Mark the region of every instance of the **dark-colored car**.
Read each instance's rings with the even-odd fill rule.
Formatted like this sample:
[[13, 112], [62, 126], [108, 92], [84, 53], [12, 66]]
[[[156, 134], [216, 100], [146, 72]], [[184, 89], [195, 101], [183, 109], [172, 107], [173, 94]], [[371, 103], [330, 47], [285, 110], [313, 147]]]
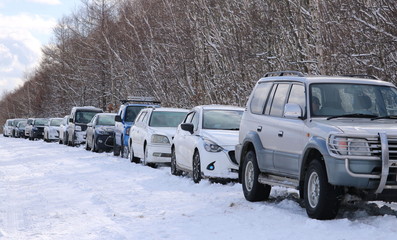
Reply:
[[32, 120], [31, 127], [29, 135], [29, 140], [39, 139], [43, 139], [44, 133], [44, 127], [48, 120], [47, 118], [36, 118]]
[[16, 126], [15, 133], [15, 137], [20, 138], [25, 138], [25, 129], [27, 122], [27, 120], [25, 120], [18, 122], [18, 124]]
[[115, 118], [116, 114], [110, 113], [97, 113], [91, 121], [91, 122], [87, 124], [86, 139], [85, 149], [94, 151], [92, 152], [105, 151], [109, 151], [113, 149], [113, 139], [115, 123]]
[[13, 119], [12, 124], [12, 132], [11, 136], [15, 138], [18, 137], [17, 134], [17, 124], [22, 121], [26, 121], [26, 119]]

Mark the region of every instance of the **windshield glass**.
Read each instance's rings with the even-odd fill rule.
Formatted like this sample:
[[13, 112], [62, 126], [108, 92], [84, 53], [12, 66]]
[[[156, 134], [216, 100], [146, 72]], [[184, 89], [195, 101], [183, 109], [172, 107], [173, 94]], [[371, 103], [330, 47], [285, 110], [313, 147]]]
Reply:
[[60, 126], [60, 124], [61, 124], [63, 119], [52, 119], [50, 123], [50, 126]]
[[125, 117], [125, 122], [133, 122], [135, 119], [137, 115], [140, 111], [142, 109], [146, 107], [144, 106], [129, 106], [128, 108], [127, 106]]
[[311, 108], [311, 116], [326, 117], [344, 115], [354, 115], [371, 117], [371, 115], [375, 117], [380, 116], [392, 116], [397, 114], [397, 91], [394, 87], [375, 85], [353, 84], [331, 83], [324, 84], [310, 84]]
[[28, 121], [23, 121], [19, 122], [17, 126], [18, 128], [22, 128], [26, 126], [27, 122]]
[[185, 117], [187, 113], [188, 112], [168, 112], [154, 111], [152, 114], [149, 124], [149, 126], [156, 127], [175, 127], [175, 128], [182, 122]]
[[44, 126], [48, 121], [48, 119], [36, 119], [34, 123], [35, 126]]
[[206, 110], [204, 111], [203, 120], [203, 129], [210, 129], [231, 130], [239, 130], [240, 123], [243, 112], [242, 110]]
[[86, 124], [90, 122], [91, 120], [98, 112], [94, 111], [79, 111], [77, 112], [76, 113], [76, 117], [75, 122], [77, 123], [81, 123]]
[[115, 115], [100, 115], [99, 117], [98, 115], [97, 125], [99, 125], [114, 126], [115, 124]]

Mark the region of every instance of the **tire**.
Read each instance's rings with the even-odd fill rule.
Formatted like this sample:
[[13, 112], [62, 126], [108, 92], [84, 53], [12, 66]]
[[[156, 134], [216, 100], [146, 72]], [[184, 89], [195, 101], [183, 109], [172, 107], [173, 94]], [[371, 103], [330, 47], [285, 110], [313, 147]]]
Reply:
[[120, 154], [120, 147], [117, 146], [116, 141], [116, 136], [114, 136], [114, 140], [113, 151], [113, 155], [115, 156], [119, 156]]
[[122, 158], [128, 158], [128, 153], [129, 151], [127, 146], [124, 146], [124, 143], [123, 140], [121, 146], [121, 150], [120, 154]]
[[96, 146], [96, 142], [95, 138], [93, 138], [91, 151], [94, 152], [98, 152], [98, 150]]
[[132, 146], [129, 151], [129, 159], [131, 163], [139, 163], [140, 161], [140, 159], [134, 156], [134, 152], [132, 148]]
[[85, 150], [90, 151], [91, 149], [88, 144], [88, 139], [86, 139], [85, 148]]
[[328, 182], [326, 171], [324, 165], [318, 160], [313, 160], [309, 165], [308, 169], [305, 176], [304, 195], [304, 200], [306, 211], [309, 217], [320, 220], [330, 219], [334, 219], [336, 217], [339, 207], [339, 201], [337, 197], [337, 192], [335, 188], [331, 185]]
[[198, 151], [196, 151], [193, 157], [192, 175], [194, 183], [198, 183], [200, 182], [202, 178], [201, 171], [201, 167], [200, 156]]
[[245, 154], [244, 161], [242, 167], [242, 185], [244, 196], [248, 201], [253, 202], [267, 200], [269, 197], [271, 189], [271, 185], [265, 185], [258, 182], [258, 178], [260, 173], [257, 163], [256, 154], [252, 149]]
[[171, 165], [170, 163], [171, 173], [173, 175], [178, 176], [182, 175], [182, 171], [181, 171], [177, 169], [176, 160], [176, 155], [174, 147], [171, 152]]

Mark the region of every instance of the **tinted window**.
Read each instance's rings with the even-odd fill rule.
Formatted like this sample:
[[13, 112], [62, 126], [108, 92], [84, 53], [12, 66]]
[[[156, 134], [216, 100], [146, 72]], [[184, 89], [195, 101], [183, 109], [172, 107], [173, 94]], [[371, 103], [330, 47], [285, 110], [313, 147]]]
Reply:
[[115, 124], [115, 116], [113, 115], [99, 115], [97, 121], [97, 125], [99, 125], [114, 126]]
[[263, 112], [264, 106], [266, 102], [270, 89], [271, 89], [272, 83], [260, 83], [256, 88], [254, 93], [250, 104], [251, 112], [255, 114], [262, 114]]
[[63, 119], [53, 119], [52, 121], [51, 119], [50, 126], [60, 126], [61, 123]]
[[275, 116], [282, 116], [283, 111], [285, 103], [286, 96], [289, 88], [289, 84], [278, 84], [272, 103], [270, 111], [270, 115]]
[[125, 122], [133, 122], [140, 111], [144, 108], [146, 107], [144, 106], [129, 106], [128, 108], [127, 106], [125, 117]]
[[182, 122], [186, 115], [186, 113], [184, 112], [168, 112], [154, 111], [151, 116], [149, 126], [156, 127], [176, 127]]
[[210, 129], [231, 130], [239, 130], [240, 123], [243, 112], [242, 110], [206, 110], [205, 112], [204, 110], [203, 121], [203, 128], [206, 129]]
[[291, 89], [290, 96], [289, 95], [288, 103], [294, 103], [300, 105], [300, 106], [302, 110], [304, 114], [305, 112], [305, 105], [306, 107], [305, 100], [305, 90], [303, 85], [294, 84]]
[[90, 111], [79, 111], [77, 112], [76, 113], [76, 120], [75, 118], [76, 123], [81, 123], [85, 124], [89, 123], [92, 119], [98, 112]]

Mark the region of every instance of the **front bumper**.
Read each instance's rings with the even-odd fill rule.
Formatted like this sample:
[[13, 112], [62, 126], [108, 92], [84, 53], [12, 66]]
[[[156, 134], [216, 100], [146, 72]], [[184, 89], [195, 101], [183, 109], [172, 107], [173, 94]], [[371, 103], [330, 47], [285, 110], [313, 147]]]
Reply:
[[214, 178], [238, 179], [238, 165], [234, 162], [236, 161], [230, 157], [234, 155], [234, 150], [227, 151], [229, 150], [225, 150], [218, 152], [208, 152], [204, 150], [200, 152], [201, 170], [203, 177]]
[[95, 139], [96, 143], [96, 147], [101, 150], [109, 150], [113, 149], [113, 143], [114, 139], [113, 134], [108, 134], [110, 135], [97, 135]]
[[34, 130], [32, 132], [32, 136], [29, 136], [32, 138], [43, 139], [44, 135], [44, 131]]
[[86, 137], [86, 131], [75, 131], [74, 134], [74, 144], [80, 144], [85, 143], [86, 139], [85, 141]]
[[171, 145], [169, 144], [153, 144], [147, 146], [148, 154], [148, 158], [147, 156], [146, 162], [153, 163], [170, 163], [171, 159]]

